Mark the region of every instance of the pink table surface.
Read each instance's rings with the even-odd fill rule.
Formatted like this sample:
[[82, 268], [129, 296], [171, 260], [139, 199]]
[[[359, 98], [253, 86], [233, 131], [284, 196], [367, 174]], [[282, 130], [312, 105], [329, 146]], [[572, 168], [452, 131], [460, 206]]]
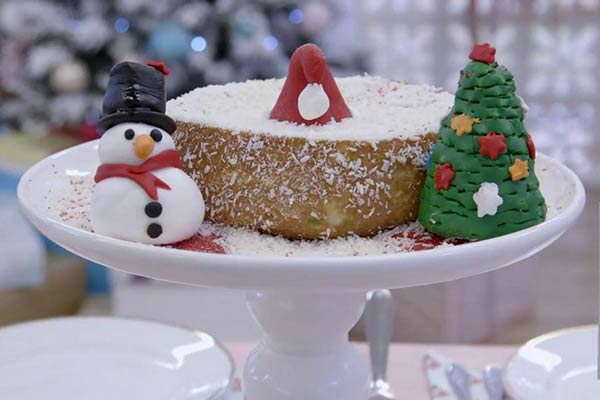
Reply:
[[[512, 346], [484, 346], [460, 345], [412, 344], [393, 344], [390, 349], [390, 355], [388, 371], [389, 380], [393, 390], [399, 397], [414, 400], [429, 400], [428, 388], [422, 366], [422, 357], [428, 351], [432, 351], [475, 371], [483, 368], [488, 364], [492, 363], [504, 366], [511, 356], [515, 353], [517, 348]], [[247, 343], [227, 343], [226, 346], [234, 358], [239, 376], [245, 359], [254, 346]], [[367, 344], [359, 343], [357, 348], [368, 357]]]

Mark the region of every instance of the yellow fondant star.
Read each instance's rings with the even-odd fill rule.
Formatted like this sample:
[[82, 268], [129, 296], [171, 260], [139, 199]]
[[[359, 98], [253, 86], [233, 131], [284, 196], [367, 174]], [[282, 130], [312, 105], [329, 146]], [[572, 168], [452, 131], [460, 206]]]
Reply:
[[457, 135], [461, 136], [465, 134], [471, 133], [473, 128], [473, 124], [481, 122], [479, 118], [471, 117], [465, 114], [459, 114], [461, 115], [456, 115], [452, 117], [451, 122], [451, 129], [455, 130]]
[[512, 180], [515, 181], [528, 177], [529, 174], [528, 169], [528, 163], [526, 160], [516, 159], [512, 166], [509, 169], [511, 176]]

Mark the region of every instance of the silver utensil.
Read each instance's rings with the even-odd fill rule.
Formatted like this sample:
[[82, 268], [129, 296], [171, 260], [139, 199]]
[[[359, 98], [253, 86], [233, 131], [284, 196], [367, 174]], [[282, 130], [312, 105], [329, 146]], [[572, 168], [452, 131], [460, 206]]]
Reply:
[[483, 374], [483, 379], [486, 390], [491, 400], [502, 400], [504, 397], [504, 388], [502, 378], [502, 372], [500, 367], [493, 365], [489, 365], [484, 368]]
[[446, 367], [446, 375], [453, 391], [459, 400], [472, 400], [471, 392], [470, 387], [470, 375], [461, 365], [454, 363], [451, 364]]
[[393, 332], [394, 318], [394, 309], [392, 296], [390, 290], [375, 290], [367, 294], [367, 303], [365, 311], [365, 326], [367, 339], [369, 346], [372, 374], [372, 380], [370, 385], [369, 400], [393, 400], [396, 398], [391, 391], [390, 386], [387, 380], [387, 370], [389, 347]]

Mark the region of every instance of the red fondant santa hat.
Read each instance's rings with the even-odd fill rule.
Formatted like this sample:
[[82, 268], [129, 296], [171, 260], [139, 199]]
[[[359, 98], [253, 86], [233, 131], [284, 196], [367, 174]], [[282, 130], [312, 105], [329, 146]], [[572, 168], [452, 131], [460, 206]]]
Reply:
[[271, 119], [309, 125], [318, 124], [325, 124], [333, 120], [337, 121], [353, 116], [344, 100], [329, 69], [324, 55], [318, 46], [311, 44], [306, 44], [295, 50], [290, 61], [288, 75], [278, 99], [270, 114]]

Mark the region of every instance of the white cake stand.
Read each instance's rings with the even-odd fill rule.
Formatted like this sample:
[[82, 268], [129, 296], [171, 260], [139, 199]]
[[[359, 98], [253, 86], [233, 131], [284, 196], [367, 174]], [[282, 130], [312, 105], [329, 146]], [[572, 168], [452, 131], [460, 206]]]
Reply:
[[209, 254], [132, 243], [105, 237], [72, 227], [62, 222], [49, 211], [53, 198], [68, 185], [70, 177], [93, 173], [97, 165], [96, 142], [74, 147], [49, 157], [32, 167], [22, 178], [18, 190], [19, 199], [26, 215], [41, 232], [67, 249], [83, 257], [119, 270], [156, 279], [191, 285], [245, 290], [250, 310], [264, 331], [264, 338], [248, 359], [244, 368], [243, 385], [246, 400], [366, 400], [368, 387], [368, 369], [366, 361], [358, 355], [348, 341], [347, 333], [358, 320], [363, 310], [366, 291], [377, 288], [399, 288], [448, 281], [486, 272], [517, 262], [534, 254], [555, 241], [576, 219], [584, 207], [585, 195], [581, 182], [572, 171], [547, 156], [539, 155], [536, 168], [549, 209], [548, 220], [540, 225], [512, 234], [485, 241], [418, 252], [375, 256], [321, 257], [298, 258]]

